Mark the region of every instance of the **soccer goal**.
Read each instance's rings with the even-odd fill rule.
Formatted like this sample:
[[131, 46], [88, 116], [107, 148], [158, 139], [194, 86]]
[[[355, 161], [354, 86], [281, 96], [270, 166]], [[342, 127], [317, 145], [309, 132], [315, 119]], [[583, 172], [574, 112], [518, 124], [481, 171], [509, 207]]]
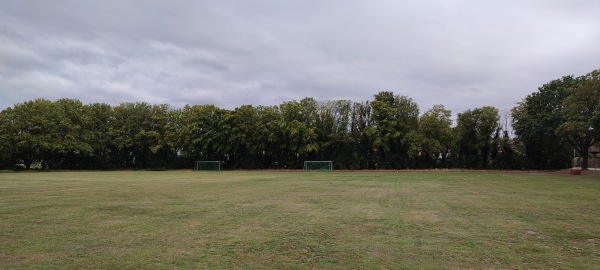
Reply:
[[220, 171], [221, 169], [221, 162], [219, 161], [196, 161], [194, 165], [194, 170], [197, 171], [209, 171], [211, 170], [216, 171]]
[[333, 162], [331, 161], [305, 161], [304, 164], [304, 171], [333, 171]]

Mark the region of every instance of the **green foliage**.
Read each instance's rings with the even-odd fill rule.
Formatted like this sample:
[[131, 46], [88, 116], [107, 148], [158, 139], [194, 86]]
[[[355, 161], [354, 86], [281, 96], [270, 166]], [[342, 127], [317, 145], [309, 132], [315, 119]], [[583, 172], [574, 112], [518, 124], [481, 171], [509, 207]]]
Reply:
[[600, 143], [600, 102], [599, 102], [596, 107], [595, 113], [593, 115], [591, 121], [591, 126], [594, 131], [595, 139], [597, 143]]
[[232, 146], [227, 143], [228, 138], [224, 133], [232, 127], [227, 123], [230, 119], [225, 116], [225, 110], [220, 109], [213, 105], [197, 105], [193, 106], [184, 106], [182, 113], [182, 118], [183, 122], [180, 133], [182, 152], [182, 156], [190, 158], [189, 168], [194, 160], [222, 160], [226, 153], [227, 148]]
[[85, 106], [84, 110], [85, 120], [84, 129], [88, 132], [85, 132], [85, 140], [91, 148], [91, 152], [89, 155], [80, 157], [83, 163], [81, 167], [95, 169], [108, 169], [113, 167], [111, 162], [113, 153], [115, 149], [113, 142], [115, 125], [115, 117], [113, 108], [111, 105], [103, 103], [96, 103]]
[[376, 164], [376, 168], [382, 168], [386, 169], [393, 168], [395, 169], [408, 167], [408, 146], [405, 139], [408, 133], [417, 128], [419, 111], [418, 105], [409, 98], [405, 96], [397, 96], [390, 92], [381, 92], [376, 95], [374, 100], [371, 104], [372, 110], [372, 118], [375, 129], [373, 146], [376, 148], [380, 163]]
[[574, 87], [567, 89], [569, 96], [563, 100], [564, 108], [564, 122], [558, 127], [558, 131], [574, 149], [578, 151], [583, 160], [583, 169], [587, 169], [588, 151], [589, 147], [594, 145], [598, 141], [598, 131], [594, 129], [594, 118], [598, 113], [598, 105], [600, 102], [600, 70], [595, 70], [588, 74], [579, 78], [579, 84]]
[[10, 163], [9, 168], [20, 162], [28, 169], [35, 164], [47, 169], [192, 168], [195, 160], [218, 160], [223, 162], [224, 169], [302, 168], [304, 160], [333, 160], [337, 169], [381, 169], [414, 167], [409, 157], [420, 151], [426, 152], [429, 157], [428, 167], [447, 167], [446, 157], [450, 157], [454, 136], [451, 130], [451, 114], [439, 104], [424, 114], [419, 121], [417, 105], [409, 97], [397, 96], [390, 92], [381, 92], [370, 102], [354, 103], [348, 100], [318, 101], [310, 98], [282, 103], [278, 106], [242, 106], [233, 110], [225, 110], [212, 105], [197, 105], [174, 109], [165, 104], [153, 105], [144, 102], [124, 103], [114, 106], [98, 103], [83, 105], [79, 100], [63, 99], [53, 102], [41, 99], [16, 105], [0, 112], [0, 145], [3, 155], [0, 160]]
[[[349, 168], [354, 169], [361, 169], [374, 168], [377, 161], [374, 150], [375, 148], [374, 143], [377, 130], [374, 124], [372, 113], [372, 108], [369, 102], [365, 102], [361, 103], [355, 102], [352, 106], [350, 114], [350, 122], [349, 141], [352, 154], [350, 157], [352, 160]], [[336, 167], [339, 162], [335, 159]]]
[[410, 131], [406, 136], [406, 140], [410, 146], [409, 151], [409, 155], [413, 158], [415, 158], [421, 167], [448, 167], [447, 159], [452, 148], [455, 143], [455, 134], [452, 129], [451, 111], [445, 109], [443, 105], [434, 105], [431, 109], [424, 113], [420, 118], [417, 130]]
[[[28, 169], [34, 166], [47, 169], [192, 168], [196, 160], [221, 160], [224, 169], [239, 169], [302, 168], [304, 160], [332, 160], [337, 169], [382, 169], [466, 167], [503, 169], [528, 168], [546, 169], [563, 167], [570, 160], [568, 142], [577, 147], [584, 156], [585, 146], [597, 142], [600, 136], [600, 103], [598, 91], [598, 70], [579, 78], [567, 76], [544, 85], [539, 91], [527, 97], [512, 110], [516, 135], [515, 141], [498, 124], [498, 109], [490, 107], [482, 107], [459, 114], [456, 128], [452, 128], [452, 114], [441, 105], [436, 105], [419, 117], [419, 106], [410, 98], [389, 92], [379, 92], [372, 101], [354, 102], [347, 100], [318, 101], [313, 98], [284, 102], [276, 106], [260, 106], [244, 105], [232, 110], [222, 109], [212, 105], [189, 105], [175, 109], [166, 104], [152, 105], [144, 102], [124, 103], [114, 106], [98, 103], [86, 105], [77, 100], [61, 99], [54, 102], [40, 99], [15, 105], [0, 112], [0, 167], [10, 168], [20, 164]], [[525, 163], [520, 158], [521, 152], [528, 158]]]
[[300, 102], [294, 101], [282, 103], [279, 107], [282, 115], [283, 121], [279, 122], [278, 130], [280, 133], [280, 152], [278, 164], [282, 165], [286, 168], [302, 169], [302, 161], [306, 159], [309, 154], [318, 150], [317, 135], [315, 131], [314, 120], [313, 116], [316, 108], [316, 104], [314, 100], [310, 99], [305, 99]]
[[570, 166], [571, 149], [575, 149], [584, 160], [583, 164], [587, 164], [588, 148], [598, 141], [600, 135], [597, 129], [599, 118], [598, 113], [600, 101], [600, 70], [595, 70], [584, 76], [577, 77], [565, 76], [560, 79], [554, 80], [540, 87], [539, 91], [528, 96], [512, 110], [514, 122], [513, 126], [518, 138], [518, 142], [524, 145], [529, 167], [537, 169], [552, 169]]
[[464, 167], [475, 168], [488, 168], [490, 161], [492, 139], [492, 135], [499, 125], [499, 118], [498, 109], [493, 107], [485, 106], [485, 107], [468, 110], [458, 115], [456, 131], [459, 138], [458, 143], [459, 164]]
[[[45, 166], [51, 166], [57, 160], [52, 158], [52, 154], [65, 153], [68, 142], [74, 141], [74, 135], [68, 130], [62, 130], [62, 128], [69, 128], [69, 121], [54, 103], [44, 99], [38, 99], [36, 100], [14, 105], [13, 108], [8, 108], [2, 112], [4, 125], [2, 127], [2, 142], [11, 155], [22, 161], [26, 169], [29, 169], [33, 163], [45, 161]], [[50, 160], [44, 160], [44, 158], [50, 158]]]
[[572, 76], [565, 76], [560, 79], [554, 80], [540, 87], [538, 91], [528, 96], [512, 110], [513, 120], [513, 127], [517, 136], [518, 141], [524, 145], [527, 162], [527, 167], [534, 169], [553, 169], [562, 168], [569, 166], [571, 157], [571, 149], [563, 136], [558, 131], [559, 127], [564, 123], [564, 101], [569, 95], [567, 89], [575, 87], [579, 84], [579, 79]]
[[347, 100], [337, 100], [333, 101], [317, 102], [315, 117], [315, 132], [317, 135], [318, 149], [306, 159], [323, 160], [336, 160], [335, 166], [339, 168], [345, 168], [357, 165], [358, 161], [353, 160], [352, 155], [352, 149], [353, 145], [349, 128], [350, 122], [350, 116], [352, 108], [352, 103]]
[[46, 169], [191, 168], [196, 160], [218, 160], [223, 162], [224, 169], [237, 169], [302, 168], [304, 160], [333, 160], [337, 169], [385, 169], [462, 167], [467, 168], [520, 169], [555, 169], [569, 166], [573, 148], [585, 160], [588, 156], [588, 147], [600, 142], [600, 69], [580, 77], [566, 76], [543, 85], [534, 93], [524, 98], [512, 111], [512, 129], [517, 137], [513, 138], [507, 121], [500, 127], [498, 109], [491, 107], [478, 108], [458, 114], [456, 127], [452, 128], [452, 113], [441, 105], [436, 105], [419, 117], [419, 107], [411, 98], [384, 91], [375, 95], [373, 101], [355, 102], [347, 100], [319, 101], [312, 98], [284, 102], [276, 106], [259, 106], [245, 105], [232, 110], [222, 109], [212, 105], [189, 105], [175, 109], [166, 104], [153, 105], [143, 102], [125, 103], [115, 106], [97, 103], [86, 105], [75, 99], [60, 99], [54, 102], [42, 99], [17, 104], [0, 112], [0, 168], [33, 167]]
[[231, 115], [231, 123], [232, 127], [230, 136], [229, 137], [229, 142], [232, 146], [232, 155], [233, 157], [231, 167], [234, 168], [250, 168], [254, 169], [259, 168], [259, 163], [256, 162], [260, 160], [261, 152], [260, 142], [259, 131], [259, 114], [257, 109], [250, 105], [244, 105], [234, 110]]
[[119, 156], [116, 157], [119, 167], [145, 168], [150, 165], [149, 161], [152, 146], [156, 145], [159, 130], [155, 130], [154, 119], [152, 119], [153, 108], [150, 104], [143, 102], [135, 103], [123, 103], [114, 108], [115, 120], [115, 126], [112, 135], [114, 139], [115, 147]]

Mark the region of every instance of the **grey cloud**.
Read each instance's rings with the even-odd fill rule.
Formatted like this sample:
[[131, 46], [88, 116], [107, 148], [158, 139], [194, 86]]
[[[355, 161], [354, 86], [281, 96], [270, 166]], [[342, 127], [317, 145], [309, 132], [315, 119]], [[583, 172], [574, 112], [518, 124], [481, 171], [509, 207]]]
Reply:
[[411, 97], [425, 110], [434, 104], [444, 104], [455, 113], [479, 106], [492, 105], [505, 110], [544, 83], [567, 74], [581, 75], [600, 67], [600, 19], [596, 14], [600, 7], [598, 1], [433, 1], [272, 1], [268, 0], [246, 1], [227, 0], [221, 1], [80, 1], [10, 1], [2, 4], [0, 11], [0, 108], [35, 98], [76, 98], [86, 102], [106, 102], [114, 104], [133, 100], [176, 105], [213, 103], [220, 107], [234, 108], [243, 104], [274, 105], [283, 101], [302, 98], [367, 100], [380, 91], [390, 91]]

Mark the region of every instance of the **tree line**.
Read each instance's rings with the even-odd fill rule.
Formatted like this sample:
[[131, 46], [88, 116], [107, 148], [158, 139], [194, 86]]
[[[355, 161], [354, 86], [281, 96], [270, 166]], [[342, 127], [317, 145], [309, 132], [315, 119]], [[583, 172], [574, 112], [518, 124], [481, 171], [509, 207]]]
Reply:
[[[445, 168], [494, 169], [552, 169], [570, 166], [573, 147], [580, 151], [580, 156], [587, 156], [587, 147], [598, 141], [600, 94], [598, 87], [599, 70], [580, 77], [567, 76], [544, 85], [513, 108], [511, 116], [501, 116], [497, 108], [487, 106], [458, 113], [454, 124], [451, 111], [438, 104], [420, 114], [418, 105], [409, 97], [396, 95], [392, 92], [378, 92], [371, 101], [355, 102], [348, 100], [318, 101], [312, 98], [284, 102], [276, 106], [261, 106], [245, 105], [229, 110], [210, 105], [187, 105], [182, 108], [174, 108], [166, 104], [154, 105], [143, 102], [122, 103], [116, 106], [103, 103], [84, 104], [77, 99], [61, 99], [54, 101], [38, 99], [14, 105], [0, 112], [0, 164], [2, 168], [81, 169], [190, 169], [197, 160], [219, 160], [225, 169], [300, 169], [305, 160], [332, 160], [335, 169], [412, 169]], [[508, 136], [511, 122], [517, 136]]]

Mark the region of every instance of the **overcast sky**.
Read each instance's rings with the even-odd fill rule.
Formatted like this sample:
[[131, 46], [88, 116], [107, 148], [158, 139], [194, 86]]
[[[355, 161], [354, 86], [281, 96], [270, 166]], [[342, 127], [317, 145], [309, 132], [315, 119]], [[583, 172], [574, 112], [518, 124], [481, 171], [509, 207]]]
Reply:
[[435, 104], [443, 104], [455, 114], [465, 110], [490, 105], [506, 111], [543, 84], [566, 75], [582, 75], [600, 67], [600, 0], [511, 0], [507, 1], [455, 0], [424, 1], [378, 0], [195, 0], [168, 1], [82, 0], [64, 1], [0, 0], [0, 110], [22, 102], [39, 98], [54, 100], [61, 98], [79, 99], [86, 104], [99, 102], [117, 105], [122, 102], [144, 101], [153, 104], [165, 103], [178, 107], [188, 104], [214, 104], [222, 108], [232, 109], [241, 105], [276, 105], [282, 102], [311, 97], [321, 100], [348, 99], [355, 101], [371, 100], [378, 91], [390, 91], [413, 98], [419, 105], [422, 112]]

